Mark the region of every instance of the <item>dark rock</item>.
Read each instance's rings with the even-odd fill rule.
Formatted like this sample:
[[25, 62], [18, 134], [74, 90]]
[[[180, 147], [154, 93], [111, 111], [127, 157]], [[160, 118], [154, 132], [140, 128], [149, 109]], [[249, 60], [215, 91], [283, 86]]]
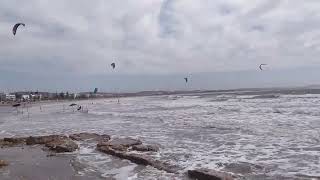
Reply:
[[157, 151], [159, 148], [155, 146], [147, 145], [142, 145], [142, 141], [130, 138], [118, 138], [112, 140], [108, 142], [101, 142], [97, 144], [97, 148], [98, 150], [107, 154], [115, 156], [120, 158], [129, 160], [137, 164], [145, 165], [145, 166], [149, 165], [157, 169], [166, 171], [167, 172], [171, 173], [175, 173], [178, 171], [178, 167], [173, 166], [154, 159], [153, 158], [146, 155], [130, 153], [129, 154], [126, 150], [131, 146], [133, 150], [148, 151]]
[[188, 170], [188, 175], [191, 179], [192, 178], [199, 180], [231, 180], [236, 179], [233, 177], [229, 174], [223, 172], [219, 172], [214, 170], [204, 169], [200, 169], [198, 170]]
[[8, 162], [4, 160], [0, 160], [0, 168], [5, 167], [3, 166], [8, 166], [10, 164]]
[[0, 139], [0, 144], [1, 148], [6, 147], [10, 147], [14, 146], [21, 145], [25, 144], [26, 138], [3, 138], [5, 139]]
[[135, 145], [139, 145], [143, 143], [139, 140], [134, 139], [130, 138], [115, 138], [117, 139], [112, 139], [112, 140], [107, 142], [103, 141], [99, 142], [97, 145], [97, 147], [101, 147], [106, 146], [118, 151], [125, 151], [130, 147]]
[[26, 138], [22, 137], [18, 138], [13, 138], [15, 137], [11, 138], [4, 138], [3, 140], [7, 142], [9, 142], [13, 144], [24, 144], [26, 142]]
[[136, 145], [132, 146], [132, 150], [141, 151], [151, 151], [155, 152], [159, 151], [159, 147], [155, 145], [144, 145], [140, 144], [142, 145]]
[[143, 143], [139, 140], [131, 138], [115, 138], [108, 142], [109, 146], [115, 146], [119, 145], [123, 146], [128, 147], [136, 145], [139, 145]]
[[10, 142], [6, 141], [5, 141], [2, 139], [1, 138], [0, 143], [1, 148], [7, 147], [11, 147], [17, 145]]
[[112, 148], [114, 150], [121, 151], [125, 151], [129, 148], [122, 145], [113, 145], [111, 146], [109, 142], [106, 142], [102, 141], [97, 144], [98, 149], [100, 147], [104, 147], [104, 146]]
[[3, 140], [4, 139], [0, 139], [0, 144], [1, 148], [4, 148], [6, 146], [11, 145], [11, 143]]
[[87, 140], [102, 141], [108, 141], [110, 140], [110, 136], [108, 135], [101, 135], [94, 133], [80, 133], [76, 134], [69, 135], [69, 136], [72, 140], [81, 141]]
[[79, 148], [79, 146], [74, 142], [70, 139], [57, 139], [59, 140], [52, 141], [45, 144], [49, 149], [49, 150], [54, 151], [58, 153], [69, 152], [73, 152]]
[[96, 148], [100, 151], [110, 155], [115, 156], [122, 159], [126, 159], [137, 164], [144, 165], [146, 166], [149, 165], [157, 169], [165, 171], [171, 173], [176, 173], [178, 170], [178, 168], [174, 166], [172, 166], [166, 163], [160, 162], [162, 161], [155, 160], [152, 158], [148, 156], [140, 154], [128, 153], [127, 152], [114, 150], [111, 146], [99, 146]]
[[148, 165], [153, 167], [159, 170], [162, 170], [171, 173], [177, 173], [178, 170], [177, 167], [171, 165], [167, 163], [164, 163], [158, 160], [155, 160], [149, 156], [143, 155], [142, 154], [124, 153], [124, 157], [123, 158], [131, 161], [137, 164], [145, 165], [146, 166]]
[[98, 150], [104, 153], [111, 155], [116, 156], [121, 158], [123, 153], [124, 152], [121, 152], [112, 148], [109, 146], [99, 145], [98, 143], [97, 147], [97, 151]]
[[53, 141], [56, 141], [65, 139], [69, 138], [67, 136], [59, 135], [50, 135], [48, 136], [39, 136], [33, 137], [31, 136], [26, 139], [26, 143], [27, 145], [44, 144], [49, 143]]

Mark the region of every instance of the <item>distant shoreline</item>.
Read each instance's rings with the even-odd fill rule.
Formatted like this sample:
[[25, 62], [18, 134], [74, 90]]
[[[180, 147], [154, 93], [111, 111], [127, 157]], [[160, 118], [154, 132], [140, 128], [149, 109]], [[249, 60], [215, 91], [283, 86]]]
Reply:
[[258, 88], [238, 89], [222, 90], [203, 90], [181, 91], [145, 91], [133, 93], [117, 93], [119, 94], [111, 93], [97, 93], [97, 97], [84, 98], [74, 99], [69, 99], [47, 100], [36, 101], [24, 102], [16, 102], [4, 101], [4, 104], [0, 103], [0, 107], [9, 107], [17, 103], [34, 105], [35, 104], [42, 104], [70, 102], [89, 100], [106, 99], [116, 98], [137, 97], [151, 96], [174, 95], [189, 95], [206, 94], [225, 95], [223, 94], [236, 95], [251, 95], [272, 94], [276, 94], [281, 95], [279, 94], [289, 95], [316, 94], [320, 94], [320, 89], [314, 88], [310, 88], [306, 87], [306, 88]]
[[[27, 102], [5, 102], [5, 104], [2, 104], [1, 102], [0, 107], [12, 107], [13, 104], [17, 104], [18, 103], [22, 104], [22, 108], [24, 104], [25, 105], [32, 105], [45, 104], [49, 104], [53, 103], [62, 102], [73, 101], [71, 100], [58, 100], [60, 101], [52, 100], [45, 100], [41, 101]], [[80, 101], [78, 100], [80, 99], [76, 100], [76, 101]]]

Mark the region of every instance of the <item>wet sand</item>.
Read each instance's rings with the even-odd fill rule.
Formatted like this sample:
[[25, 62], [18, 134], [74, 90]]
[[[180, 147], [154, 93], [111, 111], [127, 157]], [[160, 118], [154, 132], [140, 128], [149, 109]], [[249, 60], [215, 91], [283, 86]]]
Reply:
[[0, 169], [0, 179], [3, 180], [91, 180], [98, 179], [94, 177], [82, 176], [77, 174], [72, 164], [74, 157], [72, 154], [59, 154], [55, 156], [51, 156], [47, 157], [48, 152], [43, 151], [41, 146], [25, 146], [21, 147], [0, 148], [0, 159], [5, 160], [10, 163], [9, 165]]

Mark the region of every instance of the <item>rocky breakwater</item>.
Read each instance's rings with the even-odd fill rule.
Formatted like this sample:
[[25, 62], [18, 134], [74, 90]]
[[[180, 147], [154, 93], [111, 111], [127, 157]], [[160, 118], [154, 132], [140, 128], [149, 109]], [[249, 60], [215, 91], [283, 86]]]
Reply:
[[80, 148], [79, 147], [79, 146], [67, 136], [61, 135], [51, 135], [47, 136], [39, 136], [35, 137], [29, 136], [31, 137], [26, 138], [26, 145], [34, 145], [39, 144], [44, 145], [50, 150], [57, 153], [69, 152], [73, 152]]
[[[106, 135], [101, 135], [94, 133], [79, 133], [77, 134], [72, 134], [68, 136], [66, 135], [50, 135], [40, 136], [18, 137], [13, 137], [0, 139], [0, 147], [3, 148], [13, 149], [18, 147], [24, 149], [25, 146], [42, 146], [42, 150], [44, 150], [48, 152], [47, 157], [50, 156], [55, 156], [56, 153], [74, 152], [80, 148], [78, 144], [74, 141], [94, 141], [92, 142], [106, 141], [110, 140], [110, 136]], [[0, 158], [0, 168], [4, 167], [9, 165], [9, 162], [6, 160], [1, 160]]]
[[165, 171], [171, 173], [177, 173], [179, 169], [178, 167], [169, 164], [155, 159], [151, 156], [143, 152], [155, 152], [159, 151], [159, 147], [155, 145], [144, 145], [140, 140], [129, 138], [116, 138], [109, 141], [102, 141], [97, 144], [97, 149], [101, 152], [123, 159], [129, 160], [134, 163], [147, 166], [151, 166], [157, 169]]
[[[200, 169], [190, 170], [186, 173], [182, 171], [182, 168], [164, 161], [155, 158], [160, 150], [160, 148], [156, 145], [148, 145], [137, 139], [129, 138], [112, 138], [108, 135], [102, 135], [94, 133], [76, 133], [78, 134], [64, 135], [56, 135], [36, 136], [12, 138], [6, 138], [0, 139], [0, 147], [2, 148], [19, 147], [24, 148], [24, 146], [43, 146], [42, 149], [48, 151], [50, 156], [51, 155], [55, 156], [56, 153], [73, 152], [80, 148], [81, 142], [89, 142], [95, 144], [98, 151], [110, 155], [133, 162], [140, 165], [149, 166], [165, 172], [178, 174], [182, 175], [186, 174], [191, 178], [201, 180], [227, 180], [238, 179], [233, 175], [240, 175], [252, 174], [252, 172], [260, 171], [264, 168], [248, 164], [221, 164], [222, 169], [224, 172], [220, 172], [214, 170], [204, 169]], [[7, 166], [10, 164], [5, 160], [0, 160], [0, 168]], [[231, 174], [225, 173], [225, 172], [230, 172]]]
[[26, 138], [2, 138], [4, 139], [0, 139], [0, 146], [1, 148], [8, 147], [16, 146], [25, 144], [26, 142]]
[[110, 140], [110, 136], [105, 134], [101, 135], [100, 135], [96, 133], [89, 133], [83, 132], [85, 133], [81, 133], [73, 134], [69, 135], [69, 138], [73, 139], [71, 140], [80, 141], [89, 141], [93, 142], [108, 141]]
[[28, 137], [8, 138], [4, 138], [0, 140], [0, 144], [1, 148], [5, 148], [17, 146], [30, 145], [43, 145], [49, 149], [50, 150], [58, 153], [67, 152], [72, 152], [78, 149], [78, 145], [67, 136], [61, 135], [49, 135], [47, 136], [32, 136]]
[[106, 135], [101, 135], [94, 133], [79, 133], [77, 134], [72, 134], [68, 136], [66, 135], [54, 135], [38, 136], [20, 137], [16, 137], [6, 138], [0, 139], [0, 147], [3, 148], [7, 148], [28, 145], [26, 146], [37, 145], [42, 145], [47, 148], [51, 151], [58, 153], [69, 152], [73, 152], [80, 148], [79, 147], [77, 143], [74, 141], [87, 141], [100, 142], [100, 141], [104, 142], [110, 140], [110, 136]]

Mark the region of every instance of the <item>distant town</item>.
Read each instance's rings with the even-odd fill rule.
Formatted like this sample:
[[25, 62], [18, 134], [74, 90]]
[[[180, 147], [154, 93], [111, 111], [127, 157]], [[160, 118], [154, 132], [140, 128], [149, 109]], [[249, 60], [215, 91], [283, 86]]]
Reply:
[[90, 92], [68, 93], [70, 92], [45, 92], [21, 91], [17, 92], [7, 93], [0, 92], [0, 104], [10, 104], [14, 102], [29, 102], [57, 100], [82, 100], [86, 99], [107, 98], [118, 98], [125, 97], [144, 96], [167, 95], [189, 94], [200, 93], [215, 93], [216, 95], [228, 93], [238, 95], [244, 94], [249, 95], [258, 95], [262, 93], [267, 94], [275, 94], [273, 93], [280, 94], [320, 94], [320, 88], [316, 87], [306, 86], [308, 87], [284, 88], [265, 88], [261, 89], [257, 88], [235, 89], [225, 90], [204, 90], [182, 91], [144, 91], [132, 93], [115, 93], [97, 92], [97, 90]]
[[27, 91], [19, 91], [21, 92], [3, 93], [0, 92], [0, 100], [1, 104], [10, 104], [14, 102], [34, 102], [38, 101], [55, 100], [81, 100], [85, 99], [102, 98], [111, 98], [115, 97], [116, 98], [125, 97], [140, 96], [161, 95], [173, 94], [173, 92], [163, 91], [148, 91], [133, 93], [114, 93], [92, 92], [82, 92], [78, 93], [60, 92], [61, 93], [55, 92], [56, 93], [48, 92], [41, 92], [35, 91], [37, 92]]
[[3, 104], [13, 102], [31, 102], [49, 100], [66, 100], [71, 99], [69, 100], [76, 99], [84, 99], [93, 98], [104, 97], [103, 95], [95, 93], [76, 93], [62, 92], [58, 93], [42, 92], [15, 92], [11, 93], [0, 93], [0, 102]]
[[127, 97], [146, 96], [167, 95], [171, 95], [189, 93], [212, 92], [220, 92], [218, 91], [201, 91], [197, 90], [193, 91], [145, 91], [129, 93], [115, 93], [99, 92], [96, 88], [95, 91], [89, 92], [81, 92], [77, 93], [71, 92], [73, 93], [67, 92], [51, 92], [29, 91], [21, 91], [8, 93], [0, 92], [0, 105], [10, 104], [15, 103], [26, 102], [49, 101], [56, 100], [60, 101], [61, 100], [71, 100], [69, 101], [76, 100], [94, 99], [105, 98], [116, 98]]

